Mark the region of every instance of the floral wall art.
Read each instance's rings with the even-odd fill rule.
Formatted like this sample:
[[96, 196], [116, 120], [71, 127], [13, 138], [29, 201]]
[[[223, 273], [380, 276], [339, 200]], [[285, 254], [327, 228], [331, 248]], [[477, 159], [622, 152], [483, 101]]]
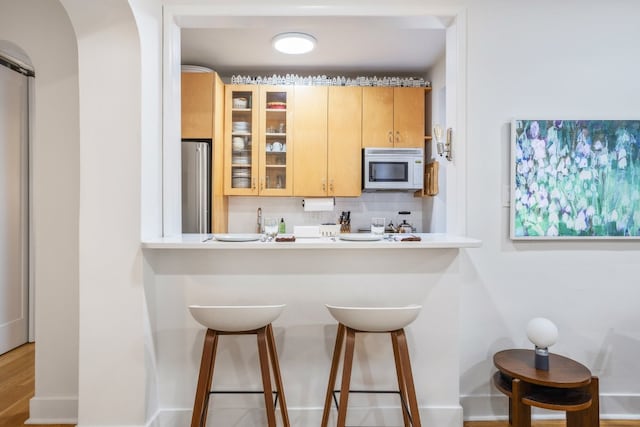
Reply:
[[640, 238], [640, 120], [515, 120], [512, 124], [512, 165], [511, 239], [590, 238]]

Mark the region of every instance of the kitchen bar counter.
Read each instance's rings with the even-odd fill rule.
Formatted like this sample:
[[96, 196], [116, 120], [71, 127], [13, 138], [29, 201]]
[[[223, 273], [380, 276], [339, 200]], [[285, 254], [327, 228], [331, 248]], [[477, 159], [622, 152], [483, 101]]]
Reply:
[[184, 234], [180, 236], [153, 239], [142, 242], [142, 248], [147, 249], [202, 249], [209, 250], [250, 249], [278, 250], [285, 249], [293, 250], [306, 249], [399, 249], [436, 249], [459, 248], [472, 248], [481, 246], [481, 241], [473, 238], [436, 233], [414, 233], [411, 235], [420, 237], [421, 241], [400, 241], [399, 239], [410, 235], [394, 235], [398, 240], [383, 239], [378, 241], [348, 241], [342, 240], [338, 237], [332, 238], [328, 237], [314, 238], [297, 238], [295, 242], [264, 242], [260, 241], [244, 242], [227, 242], [211, 240], [212, 234]]
[[[421, 414], [425, 424], [443, 427], [462, 427], [462, 408], [459, 403], [459, 349], [460, 289], [465, 284], [474, 283], [475, 270], [461, 249], [479, 247], [480, 240], [443, 234], [418, 234], [422, 241], [345, 241], [328, 238], [299, 238], [294, 242], [240, 242], [202, 241], [212, 236], [205, 233], [143, 241], [143, 259], [150, 324], [157, 363], [159, 396], [163, 403], [162, 424], [169, 426], [189, 425], [205, 330], [189, 314], [188, 305], [241, 305], [286, 304], [286, 309], [274, 324], [279, 356], [285, 379], [290, 417], [300, 425], [320, 425], [328, 372], [331, 366], [331, 352], [338, 326], [324, 304], [352, 306], [403, 306], [416, 304], [424, 306], [419, 316], [407, 329], [410, 341], [411, 358], [421, 362], [414, 374]], [[353, 379], [365, 389], [397, 382], [395, 371], [387, 367], [393, 356], [386, 337], [374, 334], [362, 343], [366, 352], [374, 355], [362, 370], [354, 368]], [[231, 387], [250, 384], [250, 388], [260, 389], [261, 379], [254, 359], [237, 356], [240, 348], [245, 348], [248, 354], [255, 350], [251, 341], [238, 338], [233, 348], [220, 362], [220, 380]], [[255, 408], [255, 397], [234, 396], [214, 412], [224, 420], [243, 418], [242, 426], [265, 425], [261, 420], [262, 409]], [[352, 425], [369, 425], [374, 416], [380, 425], [402, 425], [402, 412], [399, 405], [378, 407], [377, 401], [363, 401], [352, 415]], [[309, 375], [310, 368], [319, 374]]]

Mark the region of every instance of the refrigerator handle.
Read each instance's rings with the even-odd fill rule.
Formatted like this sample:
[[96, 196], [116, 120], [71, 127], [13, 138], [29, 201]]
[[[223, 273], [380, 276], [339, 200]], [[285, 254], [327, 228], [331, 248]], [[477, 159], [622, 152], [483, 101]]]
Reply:
[[205, 186], [203, 184], [204, 167], [203, 163], [204, 159], [204, 150], [199, 146], [197, 149], [197, 165], [198, 163], [197, 172], [197, 194], [198, 204], [197, 215], [198, 229], [199, 233], [204, 233], [203, 216], [204, 203], [203, 200], [204, 190]]
[[195, 190], [196, 198], [195, 196], [196, 210], [196, 219], [197, 229], [198, 233], [201, 233], [201, 217], [200, 213], [201, 207], [201, 191], [202, 193], [200, 174], [201, 176], [201, 148], [196, 145], [195, 152], [196, 152], [195, 159], [195, 178]]
[[206, 193], [209, 191], [208, 180], [209, 148], [210, 146], [206, 145], [201, 149], [199, 158], [200, 162], [199, 181], [200, 191], [199, 195], [200, 201], [200, 207], [199, 211], [200, 219], [200, 223], [199, 227], [201, 233], [207, 233], [208, 215], [208, 200], [209, 194]]
[[208, 196], [207, 192], [208, 188], [207, 181], [207, 168], [209, 151], [207, 146], [207, 149], [203, 149], [200, 157], [201, 161], [201, 171], [200, 175], [201, 185], [201, 195], [200, 193], [201, 205], [200, 211], [201, 219], [201, 226], [200, 224], [201, 233], [207, 233], [207, 217], [208, 211], [207, 202]]

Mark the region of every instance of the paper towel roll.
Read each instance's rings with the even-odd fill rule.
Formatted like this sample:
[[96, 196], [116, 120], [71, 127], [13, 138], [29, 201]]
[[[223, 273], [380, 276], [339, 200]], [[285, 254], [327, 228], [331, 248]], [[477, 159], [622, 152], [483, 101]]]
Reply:
[[303, 199], [303, 208], [305, 212], [322, 211], [333, 211], [334, 207], [334, 198], [310, 198], [306, 199]]

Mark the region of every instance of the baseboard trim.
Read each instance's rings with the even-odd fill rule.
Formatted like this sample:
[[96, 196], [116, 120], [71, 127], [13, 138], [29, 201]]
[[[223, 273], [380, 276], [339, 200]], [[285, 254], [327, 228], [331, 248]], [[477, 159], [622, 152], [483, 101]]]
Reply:
[[[469, 395], [461, 397], [461, 406], [441, 407], [423, 406], [420, 411], [423, 424], [447, 427], [461, 427], [463, 418], [467, 421], [490, 421], [507, 419], [507, 397], [502, 395]], [[78, 397], [35, 397], [30, 400], [30, 417], [24, 424], [78, 424]], [[601, 419], [640, 420], [640, 395], [627, 395], [601, 394], [600, 399]], [[228, 425], [236, 427], [251, 426], [256, 419], [260, 420], [264, 411], [260, 408], [243, 409], [239, 408], [217, 408], [209, 414], [215, 413], [215, 417]], [[148, 427], [182, 427], [190, 424], [191, 408], [168, 409], [158, 410], [146, 425]], [[349, 417], [356, 423], [375, 423], [379, 420], [384, 420], [380, 426], [398, 419], [399, 408], [350, 408]], [[296, 425], [320, 425], [322, 414], [322, 408], [289, 408], [289, 415]], [[557, 419], [562, 417], [557, 411], [547, 411], [533, 408], [532, 415], [536, 419]], [[233, 424], [234, 420], [241, 420]]]
[[78, 418], [78, 396], [62, 397], [39, 397], [35, 396], [29, 401], [29, 418], [24, 424], [77, 424]]
[[[508, 400], [506, 396], [502, 395], [467, 395], [461, 397], [461, 403], [464, 410], [464, 421], [483, 421], [504, 420], [508, 418]], [[633, 420], [640, 419], [640, 395], [632, 394], [600, 394], [600, 419]], [[544, 410], [537, 408], [532, 408], [532, 417], [535, 419], [558, 419], [563, 417], [562, 413], [557, 411]]]
[[[260, 408], [216, 408], [209, 410], [208, 421], [213, 425], [223, 425], [231, 427], [253, 427], [264, 424], [264, 410]], [[349, 407], [347, 424], [356, 425], [403, 425], [400, 408], [371, 408]], [[441, 427], [463, 427], [462, 406], [440, 407], [432, 407], [428, 406], [420, 408], [420, 416], [423, 425], [431, 425]], [[175, 408], [177, 409], [161, 409], [149, 423], [147, 427], [183, 427], [190, 424], [192, 409]], [[322, 416], [322, 408], [289, 408], [288, 413], [292, 425], [303, 426], [316, 426], [321, 424]], [[335, 425], [335, 410], [332, 410], [332, 421]], [[280, 419], [279, 411], [276, 411], [277, 418]]]

